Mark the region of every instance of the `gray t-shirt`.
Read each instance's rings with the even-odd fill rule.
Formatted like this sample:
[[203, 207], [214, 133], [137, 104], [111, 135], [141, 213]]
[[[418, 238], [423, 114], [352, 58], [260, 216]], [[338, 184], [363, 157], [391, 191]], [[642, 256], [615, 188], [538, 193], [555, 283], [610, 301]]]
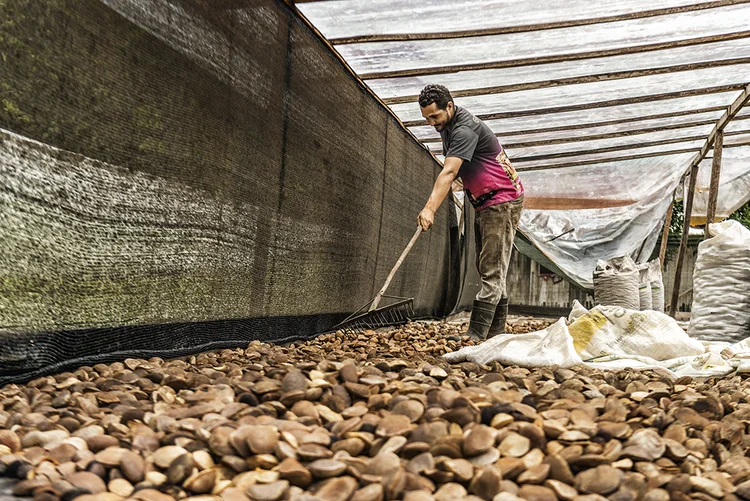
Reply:
[[516, 172], [495, 135], [486, 124], [464, 109], [457, 106], [454, 117], [441, 132], [443, 144], [443, 154], [447, 157], [456, 157], [464, 160], [458, 173], [473, 205], [479, 210], [497, 204], [516, 199], [523, 194], [523, 187]]
[[461, 158], [465, 163], [462, 168], [468, 164], [468, 170], [472, 169], [471, 164], [479, 164], [483, 160], [494, 162], [497, 155], [503, 151], [496, 136], [485, 123], [463, 108], [457, 106], [453, 120], [447, 124], [444, 130], [440, 132], [442, 140], [444, 157], [451, 156]]

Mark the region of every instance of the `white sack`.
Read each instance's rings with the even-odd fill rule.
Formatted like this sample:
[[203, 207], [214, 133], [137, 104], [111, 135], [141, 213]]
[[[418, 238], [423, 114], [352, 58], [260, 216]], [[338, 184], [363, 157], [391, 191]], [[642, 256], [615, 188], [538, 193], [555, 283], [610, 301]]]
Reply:
[[479, 345], [466, 347], [456, 352], [444, 354], [444, 358], [451, 363], [466, 361], [484, 364], [496, 361], [504, 365], [516, 365], [529, 368], [547, 366], [571, 367], [582, 363], [593, 368], [608, 369], [634, 368], [659, 370], [673, 377], [725, 375], [733, 371], [750, 372], [750, 338], [735, 344], [701, 342], [688, 336], [671, 317], [659, 312], [629, 310], [618, 307], [598, 306], [590, 311], [575, 301], [568, 322], [562, 318], [548, 328], [537, 332], [517, 335], [507, 334], [497, 336]]
[[729, 220], [709, 225], [713, 237], [705, 240], [699, 244], [698, 253], [693, 279], [693, 301], [690, 325], [688, 331], [691, 336], [705, 340], [735, 342], [750, 336], [750, 231], [735, 220]]
[[604, 304], [618, 306], [631, 309], [638, 310], [640, 306], [639, 291], [639, 274], [637, 266], [629, 255], [604, 261], [599, 261], [593, 275], [594, 291], [594, 299], [597, 304]]
[[645, 264], [640, 266], [639, 267], [639, 306], [641, 311], [652, 309], [652, 294], [650, 282], [649, 265]]
[[664, 293], [664, 288], [661, 267], [661, 260], [658, 258], [649, 263], [649, 276], [652, 299], [652, 304], [651, 309], [655, 311], [662, 312], [664, 311], [665, 300]]

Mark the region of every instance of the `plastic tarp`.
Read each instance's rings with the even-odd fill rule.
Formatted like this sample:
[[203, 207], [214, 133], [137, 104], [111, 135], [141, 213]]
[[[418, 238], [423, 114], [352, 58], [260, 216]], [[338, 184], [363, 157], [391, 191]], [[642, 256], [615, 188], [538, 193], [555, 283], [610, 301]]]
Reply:
[[750, 372], [750, 338], [734, 343], [698, 340], [690, 337], [671, 317], [657, 311], [637, 311], [617, 307], [597, 306], [589, 311], [575, 301], [569, 319], [561, 318], [553, 325], [543, 330], [525, 334], [505, 334], [494, 337], [476, 346], [469, 346], [443, 356], [451, 363], [466, 361], [485, 364], [497, 361], [505, 365], [516, 365], [529, 368], [553, 365], [568, 367], [583, 365], [604, 370], [630, 368], [641, 370], [648, 369], [660, 371], [674, 378], [682, 376], [700, 377], [721, 376], [735, 372], [744, 373]]
[[[702, 64], [714, 61], [729, 61], [744, 53], [750, 53], [750, 39], [741, 39], [713, 43], [702, 46], [681, 47], [671, 50], [601, 57], [576, 61], [550, 63], [535, 65], [523, 65], [500, 68], [469, 70], [441, 75], [440, 82], [451, 89], [463, 90], [478, 89], [495, 86], [530, 85], [543, 79], [548, 80], [572, 79], [593, 75], [607, 75], [618, 72], [629, 72], [689, 64]], [[433, 75], [393, 78], [376, 78], [368, 81], [368, 85], [383, 98], [418, 95], [424, 86], [437, 80]]]
[[575, 198], [605, 201], [634, 201], [629, 205], [607, 208], [572, 210], [525, 210], [519, 226], [526, 236], [580, 284], [589, 289], [593, 287], [592, 273], [600, 256], [618, 256], [635, 254], [636, 262], [645, 263], [655, 244], [655, 238], [650, 244], [645, 240], [660, 229], [670, 199], [670, 193], [679, 185], [682, 167], [693, 155], [688, 153], [633, 161], [608, 163], [557, 170], [544, 170], [523, 173], [524, 185], [530, 198], [541, 196]]
[[[750, 147], [741, 147], [739, 148], [728, 148], [722, 152], [722, 157], [715, 220], [720, 220], [724, 219], [750, 200]], [[707, 211], [712, 165], [712, 157], [701, 162], [696, 183], [696, 190], [693, 204], [692, 219], [705, 221]], [[750, 120], [744, 123], [750, 126]], [[732, 130], [727, 126], [727, 131]]]
[[[546, 30], [543, 37], [533, 31], [456, 39], [447, 44], [444, 40], [424, 40], [362, 43], [342, 45], [337, 49], [358, 73], [369, 73], [455, 65], [476, 64], [505, 58], [513, 60], [563, 54], [579, 53], [620, 48], [709, 36], [718, 33], [726, 34], [746, 30], [750, 19], [750, 5], [740, 4], [707, 10], [679, 13], [673, 15]], [[540, 8], [545, 14], [558, 9], [557, 3]], [[418, 16], [413, 16], [411, 20], [415, 25], [424, 23]], [[461, 17], [456, 10], [455, 18]], [[305, 12], [305, 5], [300, 8]]]
[[[454, 2], [442, 0], [427, 0], [416, 3], [411, 0], [379, 0], [371, 2], [362, 2], [358, 0], [338, 0], [340, 1], [299, 4], [299, 8], [309, 17], [315, 20], [318, 27], [330, 38], [334, 39], [347, 36], [392, 33], [425, 33], [434, 30], [436, 25], [444, 29], [446, 16], [451, 17], [450, 30], [454, 31], [474, 29], [491, 28], [498, 26], [525, 26], [530, 24], [589, 19], [595, 17], [637, 13], [654, 8], [654, 3], [648, 0], [624, 0], [614, 4], [591, 2], [587, 0], [575, 0], [555, 5], [555, 9], [550, 9], [547, 0], [492, 0], [486, 1], [465, 0]], [[694, 0], [664, 0], [658, 3], [661, 8], [673, 8], [692, 4]]]
[[[297, 7], [327, 37], [346, 62], [441, 161], [442, 148], [436, 130], [424, 124], [416, 98], [425, 84], [440, 83], [452, 90], [456, 104], [479, 116], [500, 138], [524, 183], [528, 205], [519, 228], [533, 243], [583, 288], [591, 288], [595, 261], [628, 254], [641, 263], [651, 254], [672, 195], [724, 113], [747, 89], [750, 72], [750, 4], [743, 3], [666, 1], [657, 5], [641, 0], [550, 3], [539, 0], [412, 1], [404, 0], [302, 2]], [[720, 215], [747, 201], [749, 177], [744, 144], [750, 146], [750, 112], [745, 108], [726, 129]], [[702, 189], [710, 159], [702, 161], [694, 211], [700, 215], [705, 203]]]
[[[495, 112], [512, 113], [528, 113], [532, 110], [555, 108], [570, 103], [582, 105], [617, 99], [635, 98], [647, 94], [655, 94], [683, 92], [698, 88], [704, 88], [732, 85], [742, 86], [746, 82], [750, 73], [750, 64], [726, 67], [719, 71], [712, 68], [683, 72], [678, 80], [671, 75], [657, 75], [610, 81], [583, 83], [565, 86], [456, 98], [455, 103], [466, 108], [476, 115], [489, 114]], [[422, 120], [420, 108], [416, 102], [401, 104], [396, 104], [391, 107], [403, 121]]]

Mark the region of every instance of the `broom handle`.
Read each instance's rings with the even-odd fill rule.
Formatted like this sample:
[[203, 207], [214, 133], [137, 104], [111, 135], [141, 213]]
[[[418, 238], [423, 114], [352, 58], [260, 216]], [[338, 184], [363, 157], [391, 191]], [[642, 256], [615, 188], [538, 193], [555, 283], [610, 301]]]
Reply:
[[369, 310], [370, 311], [376, 309], [390, 283], [398, 269], [413, 246], [423, 230], [420, 224], [418, 227], [410, 241], [404, 250], [388, 276], [384, 284], [373, 301], [372, 305]]

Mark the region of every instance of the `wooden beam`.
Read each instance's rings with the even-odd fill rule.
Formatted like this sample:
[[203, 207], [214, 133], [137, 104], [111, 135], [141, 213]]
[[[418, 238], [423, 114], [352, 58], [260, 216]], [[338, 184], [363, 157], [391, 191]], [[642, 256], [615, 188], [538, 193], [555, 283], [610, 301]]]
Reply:
[[[591, 165], [631, 160], [673, 155], [677, 154], [698, 152], [699, 148], [688, 148], [672, 150], [665, 150], [657, 152], [620, 156], [608, 157], [597, 159], [578, 161], [574, 161], [556, 164], [525, 167], [520, 166], [515, 168], [518, 171], [535, 171], [577, 167]], [[733, 144], [725, 144], [722, 148], [745, 147], [750, 146], [750, 141], [746, 142]], [[518, 160], [512, 160], [515, 162]]]
[[[649, 133], [660, 132], [702, 125], [715, 124], [714, 120], [706, 121], [671, 126], [651, 128], [586, 136], [576, 136], [542, 140], [513, 143], [503, 143], [504, 147], [509, 149], [551, 145], [554, 144], [563, 144], [622, 137], [627, 137]], [[684, 141], [702, 139], [703, 135], [698, 136], [670, 139], [664, 141], [670, 141], [663, 143], [652, 142], [650, 143], [635, 143], [628, 147], [621, 149], [637, 148]], [[750, 129], [744, 130], [744, 129], [726, 133], [723, 134], [728, 137], [741, 135], [750, 134]], [[440, 140], [422, 141], [429, 146], [439, 144]], [[597, 150], [587, 150], [580, 154], [597, 152]], [[430, 148], [437, 152], [440, 148]]]
[[660, 249], [659, 256], [660, 262], [660, 266], [662, 271], [664, 270], [666, 253], [668, 243], [668, 239], [671, 226], [671, 221], [673, 213], [674, 205], [674, 197], [673, 197], [666, 214], [664, 226], [662, 231]]
[[[677, 304], [680, 294], [679, 290], [681, 278], [682, 267], [686, 250], [692, 212], [693, 201], [697, 175], [700, 162], [702, 161], [715, 142], [717, 137], [721, 135], [724, 128], [731, 120], [750, 99], [750, 84], [747, 84], [740, 94], [720, 118], [707, 138], [704, 145], [696, 155], [690, 165], [690, 181], [687, 198], [685, 202], [684, 221], [684, 226], [676, 268], [675, 280], [673, 290], [673, 294], [670, 309], [670, 316], [674, 317], [677, 308]], [[720, 149], [717, 155], [721, 156]]]
[[[631, 136], [632, 134], [623, 133], [621, 134], [611, 134], [596, 136], [566, 138], [544, 141], [534, 141], [504, 144], [503, 146], [508, 149], [552, 145], [550, 144], [570, 143], [574, 144], [578, 142], [627, 136]], [[675, 143], [701, 139], [706, 136], [700, 135], [695, 135], [647, 142], [635, 143], [628, 145], [616, 146], [604, 148], [590, 149], [576, 153], [577, 154], [582, 154], [622, 150]], [[750, 129], [735, 131], [723, 134], [726, 136], [735, 136], [739, 135], [750, 134]], [[560, 156], [575, 156], [571, 153], [567, 153]], [[648, 132], [659, 132], [662, 130], [657, 130]]]
[[[503, 93], [579, 84], [639, 77], [650, 76], [680, 72], [750, 63], [750, 56], [738, 58], [701, 62], [654, 68], [629, 70], [547, 80], [543, 80], [482, 88], [452, 91], [451, 95], [455, 98], [498, 94]], [[382, 99], [388, 105], [409, 103], [418, 101], [418, 95], [391, 97]]]
[[[741, 93], [730, 106], [728, 106], [725, 112], [719, 119], [711, 132], [707, 138], [704, 145], [696, 155], [690, 165], [689, 169], [698, 164], [703, 160], [711, 148], [718, 133], [723, 131], [724, 127], [737, 115], [742, 108], [750, 99], [750, 84], [746, 84], [742, 89]], [[735, 146], [741, 146], [745, 144], [736, 144]]]
[[[665, 93], [654, 94], [586, 103], [508, 112], [499, 112], [476, 114], [479, 119], [484, 120], [505, 119], [526, 116], [538, 116], [548, 114], [603, 108], [631, 104], [642, 103], [696, 96], [727, 92], [745, 89], [746, 83], [732, 84]], [[404, 121], [403, 124], [407, 127], [428, 125], [425, 120], [415, 120], [411, 121]]]
[[[642, 148], [700, 140], [706, 136], [700, 135], [695, 136], [691, 136], [644, 142], [624, 145], [619, 145], [596, 148], [590, 148], [582, 150], [525, 156], [523, 157], [513, 157], [512, 162], [523, 162], [580, 156], [589, 154], [604, 153]], [[512, 151], [512, 147], [517, 147], [517, 145], [507, 145], [506, 148]]]
[[709, 194], [709, 198], [707, 208], [707, 215], [704, 234], [707, 238], [711, 238], [710, 229], [710, 224], [714, 222], [715, 217], [719, 186], [722, 155], [724, 134], [723, 130], [717, 133], [714, 141], [712, 167]]
[[698, 170], [698, 163], [691, 166], [689, 186], [685, 201], [684, 219], [683, 230], [676, 264], [672, 298], [670, 304], [669, 313], [674, 319], [677, 309], [677, 305], [680, 295], [681, 275], [688, 242], [690, 223], [690, 218], [692, 214], [692, 208]]
[[[527, 167], [517, 167], [516, 171], [534, 171], [576, 167], [629, 160], [649, 158], [686, 153], [698, 152], [699, 148], [688, 148], [673, 150], [666, 150], [657, 152], [640, 154], [627, 155], [580, 161], [573, 161], [565, 163]], [[750, 141], [733, 144], [724, 144], [722, 148], [745, 147], [750, 146]], [[517, 158], [512, 161], [517, 163]]]
[[[607, 163], [664, 156], [686, 153], [691, 153], [696, 152], [700, 149], [696, 148], [686, 148], [674, 150], [668, 150], [650, 153], [634, 154], [622, 156], [608, 157], [597, 159], [578, 161], [573, 161], [565, 163], [527, 167], [520, 166], [516, 167], [517, 171], [522, 172], [568, 168]], [[513, 163], [517, 163], [517, 159], [513, 159]]]
[[[666, 8], [584, 19], [501, 27], [476, 30], [466, 30], [443, 32], [420, 33], [376, 34], [331, 38], [330, 41], [335, 45], [359, 43], [422, 40], [451, 39], [525, 32], [599, 24], [638, 19], [716, 8], [743, 3], [747, 3], [748, 0], [720, 0], [718, 1]], [[295, 0], [295, 3], [311, 2], [317, 0]]]
[[[512, 143], [516, 147], [525, 147], [576, 142], [584, 140], [592, 140], [607, 139], [626, 136], [632, 136], [650, 133], [667, 131], [706, 125], [714, 124], [716, 120], [702, 120], [704, 121], [688, 122], [680, 124], [667, 125], [663, 126], [628, 130], [582, 136], [572, 136], [555, 138], [543, 140], [529, 141], [517, 143]], [[421, 141], [426, 144], [431, 144], [440, 143], [442, 139], [436, 138]], [[496, 134], [497, 137], [502, 137], [502, 134]], [[510, 143], [507, 143], [506, 147], [510, 147]]]
[[[616, 137], [639, 135], [648, 133], [682, 129], [704, 125], [715, 124], [715, 120], [704, 120], [698, 121], [667, 125], [657, 127], [627, 130], [609, 133], [595, 134], [584, 136], [574, 136], [557, 138], [545, 140], [531, 141], [523, 143], [516, 143], [515, 146], [533, 146], [553, 144], [575, 142], [583, 140], [606, 139]], [[511, 136], [517, 136], [533, 134], [546, 131], [541, 130], [529, 130], [521, 132], [503, 133], [496, 133], [496, 137]], [[568, 129], [560, 128], [560, 131], [577, 130], [594, 127], [594, 125], [586, 126], [572, 126]], [[421, 140], [425, 144], [441, 143], [441, 138], [429, 138]], [[737, 131], [725, 134], [728, 136], [750, 133], [750, 129], [746, 131]], [[738, 116], [733, 119], [734, 122], [745, 120], [750, 120], [750, 116]], [[722, 111], [726, 107], [719, 107]]]
[[468, 71], [535, 65], [551, 63], [582, 60], [612, 56], [649, 52], [680, 47], [699, 45], [722, 41], [742, 39], [750, 37], [750, 31], [745, 30], [738, 32], [672, 41], [633, 46], [574, 53], [508, 60], [419, 68], [411, 68], [399, 70], [380, 71], [360, 74], [362, 80], [409, 77], [435, 75]]
[[524, 198], [524, 209], [545, 210], [569, 210], [622, 207], [634, 204], [637, 201], [630, 199], [583, 198], [555, 197], [540, 197], [531, 195]]
[[[682, 297], [688, 294], [693, 292], [693, 287], [690, 287], [690, 288], [680, 293], [679, 297], [681, 298]], [[665, 305], [665, 308], [668, 309], [670, 308], [671, 302]]]
[[[642, 134], [695, 127], [705, 125], [715, 124], [715, 120], [702, 120], [698, 121], [664, 125], [656, 127], [650, 127], [639, 129], [633, 129], [607, 133], [595, 134], [584, 136], [574, 136], [554, 138], [546, 140], [530, 141], [523, 143], [526, 146], [531, 146], [575, 142], [581, 139], [587, 140], [600, 139], [605, 139], [617, 137], [638, 135]], [[500, 138], [507, 136], [513, 137], [518, 136], [535, 134], [541, 131], [530, 130], [523, 133], [496, 133], [495, 135]], [[429, 138], [421, 141], [426, 144], [441, 143], [441, 138]], [[570, 129], [561, 129], [561, 131], [576, 130], [592, 127], [573, 127]], [[739, 117], [734, 120], [750, 119], [750, 117]]]
[[[698, 109], [633, 117], [613, 120], [548, 127], [543, 127], [539, 128], [497, 132], [495, 135], [499, 137], [506, 136], [512, 136], [548, 132], [553, 132], [584, 129], [596, 127], [613, 125], [643, 121], [648, 120], [661, 119], [727, 110], [725, 106], [716, 106]], [[441, 142], [440, 137], [432, 138], [422, 139], [422, 143], [437, 142]], [[750, 119], [750, 115], [737, 117], [734, 120]], [[711, 123], [715, 123], [712, 119]]]

